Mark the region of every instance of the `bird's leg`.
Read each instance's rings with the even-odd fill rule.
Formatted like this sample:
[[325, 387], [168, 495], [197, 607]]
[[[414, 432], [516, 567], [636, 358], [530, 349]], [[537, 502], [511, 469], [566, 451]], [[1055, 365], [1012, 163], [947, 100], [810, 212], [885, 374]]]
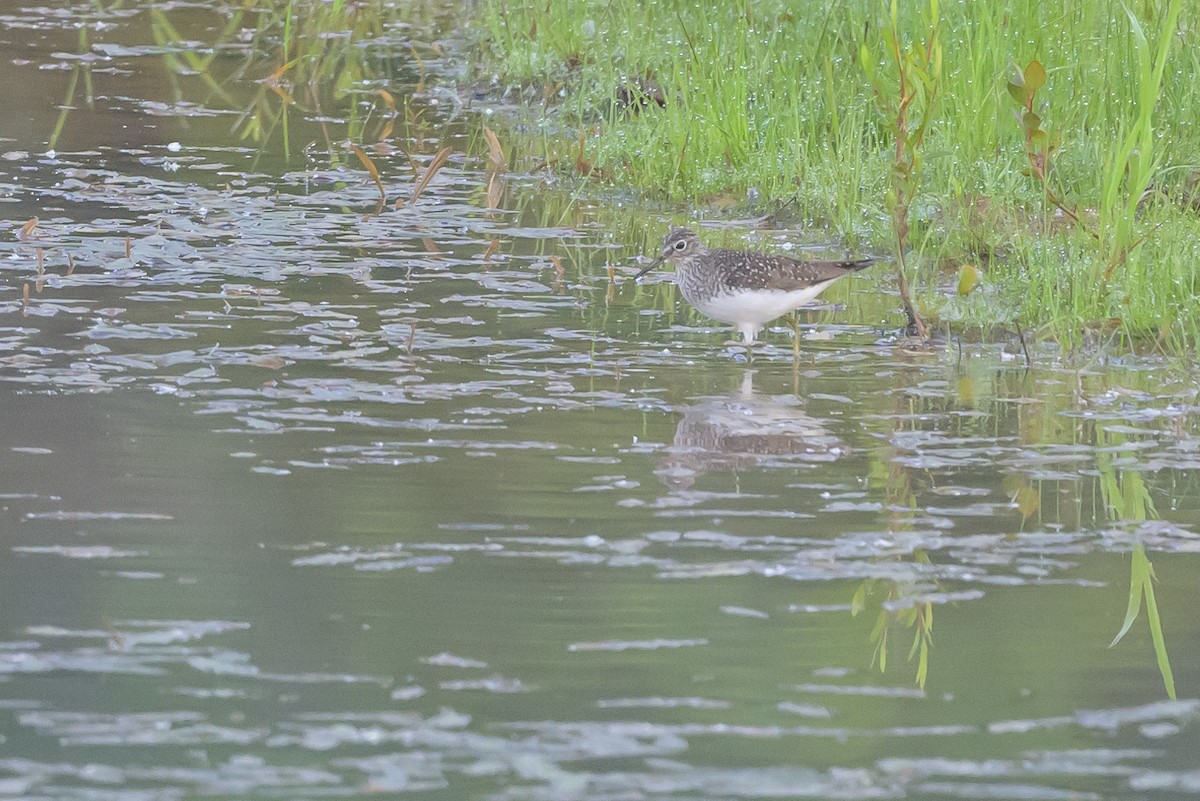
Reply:
[[754, 327], [746, 325], [744, 326], [738, 326], [740, 331], [742, 331], [742, 343], [746, 348], [746, 363], [754, 362], [754, 338], [755, 332]]
[[794, 362], [798, 364], [800, 357], [800, 325], [797, 311], [793, 311], [785, 317], [786, 324], [793, 332], [792, 350], [793, 349]]

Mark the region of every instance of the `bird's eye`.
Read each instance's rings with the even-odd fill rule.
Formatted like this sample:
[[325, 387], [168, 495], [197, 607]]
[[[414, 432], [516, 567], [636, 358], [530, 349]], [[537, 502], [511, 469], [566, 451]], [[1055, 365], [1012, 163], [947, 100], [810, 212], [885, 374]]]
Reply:
[[686, 240], [679, 240], [674, 245], [674, 249], [677, 251], [682, 251], [686, 249], [687, 245]]

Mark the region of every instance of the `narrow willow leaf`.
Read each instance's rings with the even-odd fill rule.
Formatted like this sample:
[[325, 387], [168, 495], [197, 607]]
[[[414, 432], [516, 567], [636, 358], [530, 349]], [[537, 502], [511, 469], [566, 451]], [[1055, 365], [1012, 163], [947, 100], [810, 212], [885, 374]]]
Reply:
[[866, 75], [869, 82], [874, 86], [875, 80], [875, 63], [867, 46], [864, 44], [860, 46], [859, 54], [860, 60], [863, 70]]
[[851, 616], [855, 617], [865, 609], [866, 601], [866, 582], [862, 582], [858, 587], [852, 597], [850, 608]]
[[928, 672], [928, 665], [929, 649], [927, 644], [923, 644], [920, 650], [916, 678], [916, 683], [921, 689], [925, 688]]
[[870, 638], [872, 641], [876, 641], [885, 635], [888, 620], [886, 612], [880, 612], [871, 633]]

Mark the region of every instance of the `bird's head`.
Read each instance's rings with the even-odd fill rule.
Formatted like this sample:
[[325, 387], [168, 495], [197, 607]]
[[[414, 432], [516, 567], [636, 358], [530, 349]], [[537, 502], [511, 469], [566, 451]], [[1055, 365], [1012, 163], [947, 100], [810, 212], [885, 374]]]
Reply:
[[678, 267], [680, 263], [697, 255], [702, 255], [705, 249], [694, 231], [688, 228], [672, 228], [663, 240], [660, 253], [652, 262], [635, 275], [635, 280], [639, 279], [647, 273], [665, 263], [669, 262]]

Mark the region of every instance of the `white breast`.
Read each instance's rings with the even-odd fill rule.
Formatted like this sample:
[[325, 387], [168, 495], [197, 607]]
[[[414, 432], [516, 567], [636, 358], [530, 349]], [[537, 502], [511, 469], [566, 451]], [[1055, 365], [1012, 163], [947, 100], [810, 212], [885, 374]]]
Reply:
[[744, 330], [748, 325], [757, 330], [768, 322], [809, 303], [833, 281], [802, 289], [793, 291], [771, 290], [750, 290], [722, 294], [705, 299], [702, 303], [695, 303], [696, 308], [705, 315], [720, 321], [733, 324]]

